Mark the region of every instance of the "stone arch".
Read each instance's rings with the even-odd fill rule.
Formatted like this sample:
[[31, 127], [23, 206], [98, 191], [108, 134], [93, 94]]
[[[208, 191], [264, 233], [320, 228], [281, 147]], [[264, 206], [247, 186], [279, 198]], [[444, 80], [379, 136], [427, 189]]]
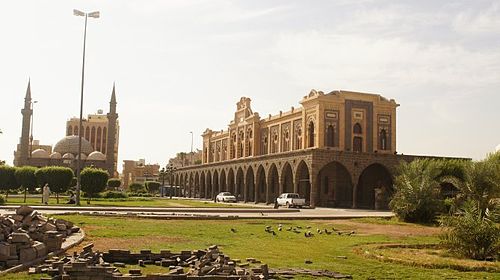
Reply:
[[296, 175], [296, 191], [301, 197], [305, 198], [306, 202], [310, 202], [311, 185], [310, 184], [310, 172], [307, 164], [306, 164], [302, 159], [297, 166]]
[[327, 128], [326, 135], [326, 146], [329, 147], [334, 147], [335, 145], [335, 135], [334, 126], [331, 124], [329, 124]]
[[194, 183], [193, 172], [190, 172], [189, 175], [189, 184], [188, 182], [189, 190], [188, 195], [189, 197], [193, 197], [194, 189]]
[[256, 171], [255, 198], [255, 202], [265, 202], [266, 196], [266, 190], [267, 186], [266, 181], [266, 175], [264, 167], [260, 164]]
[[318, 205], [328, 207], [338, 207], [351, 208], [353, 205], [353, 187], [351, 174], [343, 164], [337, 161], [332, 161], [321, 168], [321, 169], [318, 175]]
[[236, 179], [234, 187], [234, 194], [237, 199], [237, 200], [241, 200], [241, 198], [244, 198], [245, 180], [244, 173], [242, 167], [237, 168]]
[[200, 198], [200, 175], [197, 171], [194, 176], [194, 192], [193, 197], [198, 198]]
[[216, 193], [219, 189], [220, 185], [219, 180], [219, 172], [216, 170], [214, 170], [213, 175], [211, 192], [209, 194], [210, 199], [213, 200], [215, 197]]
[[392, 196], [393, 190], [393, 181], [392, 176], [388, 169], [383, 165], [379, 163], [373, 163], [364, 169], [359, 178], [356, 190], [356, 208], [381, 209], [388, 209], [389, 196]]
[[244, 198], [245, 202], [251, 201], [255, 201], [255, 192], [254, 173], [253, 168], [250, 166], [248, 166], [246, 173], [246, 179], [244, 191]]
[[293, 172], [290, 163], [286, 162], [283, 167], [282, 169], [281, 176], [282, 188], [279, 193], [292, 193], [294, 192], [293, 179]]
[[204, 197], [208, 199], [210, 198], [212, 191], [213, 184], [212, 173], [209, 169], [206, 174], [205, 192], [205, 193]]
[[233, 193], [236, 196], [235, 192], [233, 192], [235, 183], [235, 177], [234, 172], [232, 168], [230, 168], [228, 169], [227, 178], [227, 185], [225, 190], [224, 188], [224, 191], [228, 191]]
[[200, 174], [200, 198], [205, 198], [206, 192], [206, 176], [205, 172], [202, 171]]
[[217, 194], [223, 191], [227, 191], [227, 188], [226, 173], [224, 169], [222, 169], [220, 175], [220, 183], [218, 191], [216, 192]]
[[266, 199], [266, 203], [270, 203], [273, 202], [278, 195], [279, 189], [279, 177], [278, 170], [275, 164], [273, 163], [269, 169], [267, 178]]

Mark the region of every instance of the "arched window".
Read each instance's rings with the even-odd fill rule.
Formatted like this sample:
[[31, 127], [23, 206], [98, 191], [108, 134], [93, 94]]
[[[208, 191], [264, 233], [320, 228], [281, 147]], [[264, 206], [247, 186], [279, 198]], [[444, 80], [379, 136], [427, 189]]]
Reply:
[[354, 135], [355, 134], [362, 134], [362, 128], [360, 124], [358, 123], [356, 123], [353, 128]]
[[356, 152], [362, 152], [363, 150], [363, 138], [358, 136], [355, 136], [353, 139], [353, 151]]
[[90, 130], [88, 126], [87, 126], [85, 130], [85, 139], [89, 141], [90, 137]]
[[72, 126], [68, 126], [67, 131], [67, 136], [71, 136], [73, 132], [73, 130]]
[[96, 147], [95, 137], [96, 131], [95, 127], [92, 127], [91, 132], [91, 141], [90, 141], [93, 147]]
[[314, 123], [312, 122], [310, 122], [308, 127], [308, 131], [309, 143], [308, 147], [313, 147], [315, 146], [314, 131]]
[[101, 127], [98, 127], [97, 132], [96, 144], [95, 148], [97, 151], [101, 151], [102, 153], [101, 148], [101, 136], [102, 130], [101, 132]]
[[329, 125], [327, 129], [327, 131], [326, 138], [327, 136], [326, 142], [326, 146], [330, 147], [334, 147], [335, 145], [335, 134], [333, 125]]
[[102, 134], [103, 139], [102, 143], [103, 141], [102, 153], [105, 154], [106, 154], [107, 142], [107, 129], [105, 126], [103, 129], [103, 134]]
[[385, 129], [382, 129], [380, 133], [380, 144], [381, 150], [387, 150], [387, 134]]
[[78, 135], [78, 126], [76, 126], [74, 127], [74, 131], [73, 135]]

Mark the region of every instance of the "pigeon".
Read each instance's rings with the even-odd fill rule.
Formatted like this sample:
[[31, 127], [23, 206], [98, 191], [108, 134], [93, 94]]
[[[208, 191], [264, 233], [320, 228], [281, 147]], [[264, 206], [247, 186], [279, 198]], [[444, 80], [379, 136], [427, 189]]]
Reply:
[[333, 233], [331, 232], [330, 232], [326, 229], [324, 230], [327, 235], [331, 235]]
[[296, 228], [301, 229], [303, 228], [300, 226], [296, 226]]
[[282, 231], [282, 228], [280, 227], [279, 226], [278, 231]]
[[292, 227], [290, 227], [285, 230], [290, 231], [292, 230]]
[[309, 229], [312, 227], [310, 226], [305, 227], [308, 229]]
[[230, 228], [231, 232], [236, 233], [236, 229], [232, 228], [231, 229]]
[[276, 235], [275, 231], [271, 231], [271, 232], [273, 235], [274, 237]]

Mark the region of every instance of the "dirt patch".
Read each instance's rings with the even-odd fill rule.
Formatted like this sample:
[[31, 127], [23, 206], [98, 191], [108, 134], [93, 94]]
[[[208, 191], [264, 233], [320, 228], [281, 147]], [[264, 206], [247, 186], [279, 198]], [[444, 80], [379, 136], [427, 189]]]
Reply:
[[159, 236], [136, 237], [130, 238], [112, 238], [106, 237], [94, 238], [88, 235], [84, 242], [78, 246], [70, 250], [70, 254], [74, 251], [80, 252], [84, 246], [93, 242], [95, 250], [103, 251], [107, 251], [111, 249], [129, 249], [133, 251], [144, 249], [148, 249], [158, 245], [159, 244], [164, 244], [181, 243], [188, 242], [191, 240], [181, 237]]
[[416, 225], [391, 225], [377, 224], [358, 222], [354, 220], [333, 220], [329, 221], [314, 221], [320, 223], [324, 223], [348, 227], [350, 230], [354, 230], [357, 234], [378, 235], [376, 234], [385, 235], [391, 237], [400, 237], [423, 236], [430, 236], [440, 234], [442, 230], [438, 227], [431, 227]]

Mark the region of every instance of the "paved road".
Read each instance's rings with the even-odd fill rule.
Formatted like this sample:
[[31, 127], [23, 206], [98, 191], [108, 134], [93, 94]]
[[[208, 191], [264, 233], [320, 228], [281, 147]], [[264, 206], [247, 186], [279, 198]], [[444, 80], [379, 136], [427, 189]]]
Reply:
[[[272, 207], [258, 208], [168, 208], [136, 207], [89, 207], [33, 206], [37, 211], [46, 214], [76, 213], [94, 215], [123, 215], [145, 217], [149, 218], [170, 219], [178, 218], [183, 219], [197, 219], [204, 218], [209, 219], [226, 218], [257, 218], [280, 219], [338, 219], [368, 217], [391, 217], [395, 214], [389, 211], [382, 211], [355, 209], [323, 208], [307, 209], [273, 209]], [[14, 213], [16, 206], [0, 206], [0, 214]]]

